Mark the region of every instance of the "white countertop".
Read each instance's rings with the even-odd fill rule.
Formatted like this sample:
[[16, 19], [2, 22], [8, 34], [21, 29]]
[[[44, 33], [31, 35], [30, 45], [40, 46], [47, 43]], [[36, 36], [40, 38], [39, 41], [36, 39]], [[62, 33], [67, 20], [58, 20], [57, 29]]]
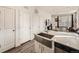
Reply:
[[69, 32], [63, 32], [53, 31], [48, 31], [47, 33], [55, 36], [51, 39], [54, 41], [68, 46], [79, 50], [79, 35], [75, 33]]

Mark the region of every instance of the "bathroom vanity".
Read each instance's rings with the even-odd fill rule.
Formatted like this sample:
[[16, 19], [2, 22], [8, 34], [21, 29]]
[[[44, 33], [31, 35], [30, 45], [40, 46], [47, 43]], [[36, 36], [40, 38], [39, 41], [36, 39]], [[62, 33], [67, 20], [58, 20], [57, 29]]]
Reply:
[[35, 52], [38, 53], [50, 53], [54, 52], [54, 43], [51, 39], [55, 36], [54, 35], [50, 35], [45, 33], [40, 33], [36, 35], [35, 36]]
[[[49, 31], [47, 33], [45, 32], [40, 33], [35, 35], [35, 52], [38, 53], [55, 53], [53, 52], [58, 53], [60, 52], [60, 53], [64, 52], [71, 53], [78, 53], [79, 51], [79, 35], [75, 33], [63, 32]], [[58, 50], [59, 50], [59, 51], [58, 52]]]

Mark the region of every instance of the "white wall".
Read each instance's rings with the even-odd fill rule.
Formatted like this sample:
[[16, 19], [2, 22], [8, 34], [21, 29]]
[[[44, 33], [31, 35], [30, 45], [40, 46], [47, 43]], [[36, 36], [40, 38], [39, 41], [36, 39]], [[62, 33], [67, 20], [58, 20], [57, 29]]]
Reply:
[[45, 11], [40, 10], [40, 14], [39, 12], [40, 18], [40, 32], [46, 31], [45, 30], [45, 21], [48, 19], [52, 20], [51, 19], [51, 14], [49, 13], [43, 12]]
[[[32, 8], [34, 9], [30, 9], [32, 10], [31, 17], [31, 39], [35, 38], [34, 37], [34, 34], [38, 34], [37, 33], [45, 31], [45, 20], [47, 19], [51, 19], [51, 15], [48, 13], [47, 13], [40, 9], [36, 7]], [[37, 14], [36, 12], [37, 9]]]

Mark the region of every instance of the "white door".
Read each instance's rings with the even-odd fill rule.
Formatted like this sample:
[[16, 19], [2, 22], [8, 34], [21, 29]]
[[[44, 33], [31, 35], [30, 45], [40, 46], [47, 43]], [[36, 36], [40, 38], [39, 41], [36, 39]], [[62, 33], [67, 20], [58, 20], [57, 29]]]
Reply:
[[4, 8], [1, 8], [0, 6], [0, 52], [3, 52], [4, 50]]
[[24, 12], [20, 12], [20, 40], [21, 44], [26, 42], [30, 40], [30, 23], [29, 14], [30, 13], [26, 12], [22, 11]]
[[39, 33], [40, 27], [40, 20], [39, 15], [35, 14], [33, 14], [31, 18], [31, 39], [35, 38], [34, 37], [34, 33], [35, 34]]
[[4, 21], [4, 43], [5, 47], [4, 45], [5, 50], [7, 50], [13, 48], [15, 44], [15, 11], [13, 9], [5, 8], [4, 13], [5, 16], [3, 17], [5, 18]]
[[12, 9], [0, 7], [0, 52], [3, 52], [9, 49], [14, 47], [15, 41], [15, 32], [12, 30], [15, 30], [15, 23], [14, 25], [15, 21], [14, 23], [15, 18], [14, 20], [15, 16], [14, 18], [14, 10]]

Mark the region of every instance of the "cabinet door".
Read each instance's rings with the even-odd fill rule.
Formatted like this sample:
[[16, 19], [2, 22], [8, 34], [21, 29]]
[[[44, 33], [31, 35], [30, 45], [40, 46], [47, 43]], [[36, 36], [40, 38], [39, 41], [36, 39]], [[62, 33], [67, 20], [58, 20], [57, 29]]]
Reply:
[[41, 46], [39, 42], [35, 41], [35, 52], [37, 53], [41, 53]]
[[54, 49], [47, 47], [40, 43], [36, 41], [35, 42], [35, 52], [38, 53], [53, 53], [54, 51]]
[[20, 12], [20, 40], [21, 44], [27, 42], [29, 39], [30, 41], [30, 22], [29, 13], [27, 12], [22, 11], [24, 12]]
[[41, 46], [41, 52], [44, 53], [53, 53], [54, 51], [55, 50], [51, 50], [53, 49], [45, 46], [46, 45], [40, 44]]
[[5, 8], [4, 13], [5, 11], [4, 16], [5, 20], [4, 18], [5, 22], [4, 20], [4, 46], [5, 44], [4, 49], [7, 50], [13, 48], [15, 44], [15, 11], [14, 10], [9, 8]]
[[45, 46], [45, 47], [42, 48], [43, 52], [42, 50], [42, 53], [53, 53], [55, 51], [51, 49]]

